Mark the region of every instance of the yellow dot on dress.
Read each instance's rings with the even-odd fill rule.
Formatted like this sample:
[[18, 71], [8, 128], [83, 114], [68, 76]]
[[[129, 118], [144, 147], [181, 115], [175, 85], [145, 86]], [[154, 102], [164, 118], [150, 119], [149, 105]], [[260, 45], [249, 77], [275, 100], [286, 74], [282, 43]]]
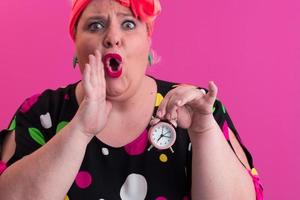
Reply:
[[257, 176], [258, 174], [257, 170], [254, 168], [253, 167], [251, 171], [252, 175]]
[[156, 96], [156, 101], [155, 105], [156, 107], [160, 105], [163, 99], [163, 97], [161, 93], [157, 93]]
[[159, 157], [160, 161], [163, 162], [167, 162], [168, 158], [165, 154], [161, 154]]
[[69, 200], [69, 198], [67, 194], [64, 200]]

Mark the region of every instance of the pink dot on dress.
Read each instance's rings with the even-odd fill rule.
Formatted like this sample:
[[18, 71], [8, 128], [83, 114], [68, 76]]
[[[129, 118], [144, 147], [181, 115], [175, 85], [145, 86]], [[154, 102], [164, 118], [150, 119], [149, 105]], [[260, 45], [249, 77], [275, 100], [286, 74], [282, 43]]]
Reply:
[[162, 196], [160, 196], [155, 199], [156, 200], [166, 200], [168, 199]]
[[145, 150], [148, 142], [148, 133], [147, 129], [145, 129], [140, 136], [130, 143], [124, 146], [124, 148], [127, 154], [132, 155], [130, 156], [138, 155], [142, 154]]
[[23, 113], [25, 113], [30, 110], [30, 109], [37, 101], [40, 95], [41, 94], [38, 94], [34, 95], [31, 97], [25, 100], [25, 101], [22, 105], [20, 111]]
[[84, 189], [90, 186], [92, 182], [92, 178], [89, 172], [85, 171], [80, 171], [77, 175], [75, 179], [75, 182], [78, 187], [82, 189]]

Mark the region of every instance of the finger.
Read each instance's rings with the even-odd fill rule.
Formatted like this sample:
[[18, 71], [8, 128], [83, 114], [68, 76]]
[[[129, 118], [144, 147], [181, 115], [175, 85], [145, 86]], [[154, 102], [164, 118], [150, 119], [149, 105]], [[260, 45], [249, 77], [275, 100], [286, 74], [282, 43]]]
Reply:
[[101, 71], [101, 65], [100, 58], [101, 56], [99, 51], [97, 50], [95, 50], [95, 68], [96, 74], [97, 86], [100, 87], [102, 86], [102, 82]]
[[178, 104], [180, 106], [182, 106], [196, 99], [197, 99], [197, 100], [201, 98], [205, 95], [204, 92], [198, 89], [194, 88], [191, 89], [186, 91], [185, 92], [182, 96], [182, 98]]
[[97, 72], [96, 60], [95, 56], [90, 54], [89, 57], [89, 64], [91, 67], [90, 75], [91, 79], [91, 83], [93, 87], [97, 86], [97, 74], [96, 70]]
[[83, 74], [83, 78], [82, 82], [84, 91], [85, 91], [85, 95], [89, 97], [91, 95], [91, 91], [90, 76], [90, 66], [87, 62], [87, 64], [85, 64], [85, 68]]
[[103, 98], [106, 98], [106, 84], [104, 68], [102, 61], [102, 57], [100, 51], [98, 50], [96, 50], [96, 57], [98, 65], [97, 67], [98, 73], [99, 86], [100, 87], [99, 90], [101, 91], [101, 95], [105, 97]]
[[177, 94], [178, 93], [174, 93], [169, 99], [169, 101], [166, 107], [167, 119], [170, 120], [175, 120], [176, 122], [177, 118], [177, 113], [179, 97]]
[[165, 117], [166, 111], [166, 106], [168, 103], [170, 97], [174, 91], [176, 89], [172, 89], [174, 90], [169, 91], [165, 96], [160, 104], [159, 109], [158, 107], [156, 115], [160, 118], [163, 119]]
[[153, 126], [159, 122], [161, 120], [158, 118], [154, 118], [150, 120], [150, 125]]
[[102, 61], [102, 56], [99, 50], [96, 50], [95, 52], [97, 63], [98, 68], [97, 66], [97, 68], [99, 73], [98, 75], [99, 77], [100, 83], [102, 87], [105, 86], [105, 80], [104, 67]]
[[215, 101], [217, 96], [218, 90], [217, 86], [215, 85], [213, 81], [209, 81], [208, 88], [208, 92], [207, 94], [208, 98], [207, 100], [209, 104], [213, 104]]

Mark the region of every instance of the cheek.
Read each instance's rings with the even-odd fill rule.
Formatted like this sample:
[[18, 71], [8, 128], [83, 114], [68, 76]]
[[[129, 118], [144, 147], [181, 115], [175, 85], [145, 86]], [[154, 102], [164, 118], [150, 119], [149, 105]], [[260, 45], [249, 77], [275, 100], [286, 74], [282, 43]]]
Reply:
[[78, 60], [78, 62], [80, 66], [81, 71], [83, 71], [84, 66], [89, 60], [88, 56], [91, 54], [94, 54], [96, 47], [96, 42], [95, 42], [92, 40], [86, 40], [83, 42], [80, 41], [76, 42], [76, 53]]
[[131, 43], [130, 52], [127, 53], [130, 53], [129, 58], [139, 62], [139, 64], [142, 64], [147, 65], [148, 61], [148, 55], [150, 47], [150, 45], [148, 41], [143, 38], [144, 39], [139, 40], [135, 40]]

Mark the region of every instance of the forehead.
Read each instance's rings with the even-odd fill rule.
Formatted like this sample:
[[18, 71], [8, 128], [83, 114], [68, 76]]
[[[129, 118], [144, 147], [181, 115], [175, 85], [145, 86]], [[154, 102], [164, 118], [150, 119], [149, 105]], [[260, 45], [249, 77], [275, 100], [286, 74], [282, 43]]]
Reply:
[[130, 8], [123, 6], [119, 3], [113, 0], [92, 0], [85, 9], [83, 13], [81, 14], [84, 16], [103, 15], [115, 13], [113, 14], [123, 14], [133, 16], [132, 12], [131, 12]]

